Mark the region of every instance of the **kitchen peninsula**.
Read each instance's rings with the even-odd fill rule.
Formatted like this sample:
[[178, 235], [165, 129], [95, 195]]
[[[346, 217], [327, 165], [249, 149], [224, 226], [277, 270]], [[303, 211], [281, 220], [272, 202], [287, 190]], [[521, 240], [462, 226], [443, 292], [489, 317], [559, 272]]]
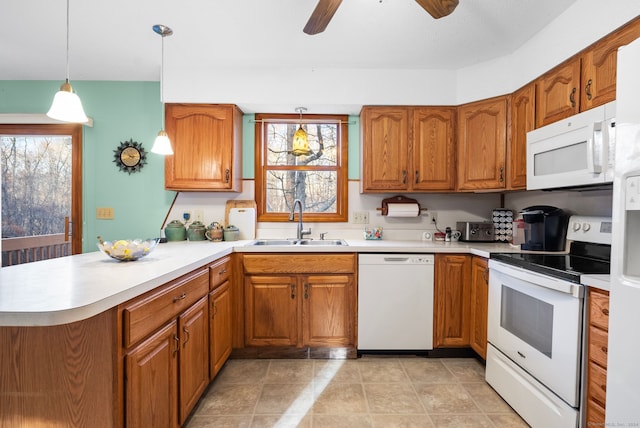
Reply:
[[[212, 243], [208, 242], [185, 242], [161, 244], [148, 256], [134, 263], [116, 262], [96, 252], [0, 269], [0, 402], [0, 425], [19, 426], [124, 426], [125, 366], [125, 352], [135, 352], [141, 345], [130, 351], [127, 340], [138, 341], [133, 332], [130, 338], [124, 332], [127, 326], [133, 331], [136, 309], [149, 301], [163, 297], [162, 290], [196, 290], [204, 296], [216, 288], [202, 285], [203, 276], [215, 271], [218, 260], [225, 260], [233, 252], [253, 253], [262, 252], [309, 252], [354, 253], [373, 252], [460, 253], [488, 257], [491, 252], [510, 250], [505, 244], [440, 243], [417, 241], [381, 241], [347, 240], [348, 246], [313, 248], [299, 246], [295, 248], [248, 246], [249, 241]], [[169, 333], [168, 356], [174, 352], [173, 333]], [[170, 317], [187, 313], [204, 298]], [[176, 411], [169, 415], [177, 420], [180, 412]], [[155, 318], [165, 316], [164, 312], [158, 311]], [[158, 386], [144, 385], [149, 391]]]

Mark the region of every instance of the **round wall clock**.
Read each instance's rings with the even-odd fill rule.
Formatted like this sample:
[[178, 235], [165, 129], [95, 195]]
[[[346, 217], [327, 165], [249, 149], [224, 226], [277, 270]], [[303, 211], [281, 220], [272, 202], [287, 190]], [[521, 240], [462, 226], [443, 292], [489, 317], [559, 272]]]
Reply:
[[135, 142], [131, 139], [128, 141], [121, 142], [117, 149], [114, 152], [114, 158], [113, 162], [119, 167], [120, 171], [127, 172], [129, 175], [133, 172], [139, 172], [142, 167], [146, 164], [146, 153], [141, 143]]

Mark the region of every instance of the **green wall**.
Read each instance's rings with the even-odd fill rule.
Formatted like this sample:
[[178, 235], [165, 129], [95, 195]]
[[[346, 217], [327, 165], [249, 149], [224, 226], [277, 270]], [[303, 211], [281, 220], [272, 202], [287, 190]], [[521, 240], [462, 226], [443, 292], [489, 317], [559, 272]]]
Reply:
[[[128, 82], [72, 81], [73, 88], [81, 98], [85, 111], [93, 120], [93, 127], [83, 126], [83, 252], [96, 251], [96, 235], [100, 235], [105, 239], [159, 237], [161, 226], [175, 196], [175, 192], [164, 190], [164, 161], [162, 156], [150, 153], [151, 146], [161, 126], [162, 106], [160, 99], [158, 82]], [[46, 113], [62, 81], [0, 81], [0, 113]], [[130, 139], [141, 143], [147, 152], [147, 163], [140, 172], [129, 175], [120, 171], [114, 162], [114, 151], [120, 143]], [[254, 114], [246, 114], [243, 119], [243, 179], [254, 179]], [[359, 116], [350, 116], [348, 128], [349, 138], [349, 151], [348, 156], [349, 180], [359, 179]], [[95, 215], [97, 207], [114, 207], [114, 220], [96, 220]]]
[[[159, 99], [159, 82], [100, 82], [80, 81], [71, 83], [82, 101], [85, 111], [94, 121], [93, 127], [83, 126], [83, 252], [96, 251], [96, 236], [101, 235], [106, 239], [160, 237], [160, 228], [176, 193], [164, 190], [164, 158], [149, 152], [161, 124], [162, 106]], [[46, 113], [61, 82], [41, 81], [0, 81], [0, 113]], [[141, 143], [147, 152], [147, 163], [140, 172], [129, 175], [120, 171], [114, 162], [114, 151], [121, 142], [130, 139]], [[114, 207], [114, 220], [99, 220], [95, 218], [96, 207]]]

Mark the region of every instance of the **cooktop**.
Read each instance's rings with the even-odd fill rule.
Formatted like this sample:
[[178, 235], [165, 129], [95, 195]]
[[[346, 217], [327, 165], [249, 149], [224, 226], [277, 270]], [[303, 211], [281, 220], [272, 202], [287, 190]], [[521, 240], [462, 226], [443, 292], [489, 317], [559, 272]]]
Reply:
[[507, 264], [516, 266], [536, 272], [572, 282], [580, 283], [580, 275], [587, 274], [610, 274], [610, 257], [611, 247], [610, 243], [611, 225], [611, 218], [599, 217], [571, 216], [569, 223], [569, 228], [567, 236], [569, 243], [569, 253], [565, 254], [533, 253], [492, 253], [490, 258]]

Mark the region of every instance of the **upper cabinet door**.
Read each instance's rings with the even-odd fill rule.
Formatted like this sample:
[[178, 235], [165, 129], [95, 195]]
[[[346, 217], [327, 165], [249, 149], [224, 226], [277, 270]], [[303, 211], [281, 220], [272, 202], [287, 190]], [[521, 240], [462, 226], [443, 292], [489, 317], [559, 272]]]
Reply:
[[362, 141], [361, 166], [362, 180], [361, 178], [362, 191], [376, 191], [405, 190], [409, 189], [408, 152], [408, 130], [409, 116], [408, 109], [404, 107], [363, 107], [361, 114]]
[[411, 157], [413, 163], [412, 186], [414, 190], [454, 190], [455, 186], [456, 163], [455, 148], [455, 131], [456, 107], [428, 107], [426, 108], [414, 108], [412, 120]]
[[506, 187], [505, 175], [506, 141], [507, 98], [503, 96], [482, 101], [471, 103], [458, 107], [458, 190], [500, 190]]
[[579, 113], [580, 109], [580, 80], [581, 60], [577, 57], [564, 63], [545, 74], [536, 80], [536, 129], [543, 126], [573, 115]]
[[627, 25], [600, 40], [584, 52], [582, 56], [581, 97], [581, 111], [596, 107], [616, 99], [616, 78], [617, 52], [618, 48], [631, 42], [640, 36], [640, 19], [636, 19]]
[[509, 160], [507, 173], [509, 189], [526, 189], [526, 133], [534, 129], [535, 121], [535, 84], [531, 83], [511, 94], [511, 131], [507, 154]]
[[171, 190], [194, 191], [242, 191], [241, 153], [242, 133], [242, 112], [234, 105], [174, 104], [166, 104], [166, 128], [175, 154], [165, 158], [165, 188]]

